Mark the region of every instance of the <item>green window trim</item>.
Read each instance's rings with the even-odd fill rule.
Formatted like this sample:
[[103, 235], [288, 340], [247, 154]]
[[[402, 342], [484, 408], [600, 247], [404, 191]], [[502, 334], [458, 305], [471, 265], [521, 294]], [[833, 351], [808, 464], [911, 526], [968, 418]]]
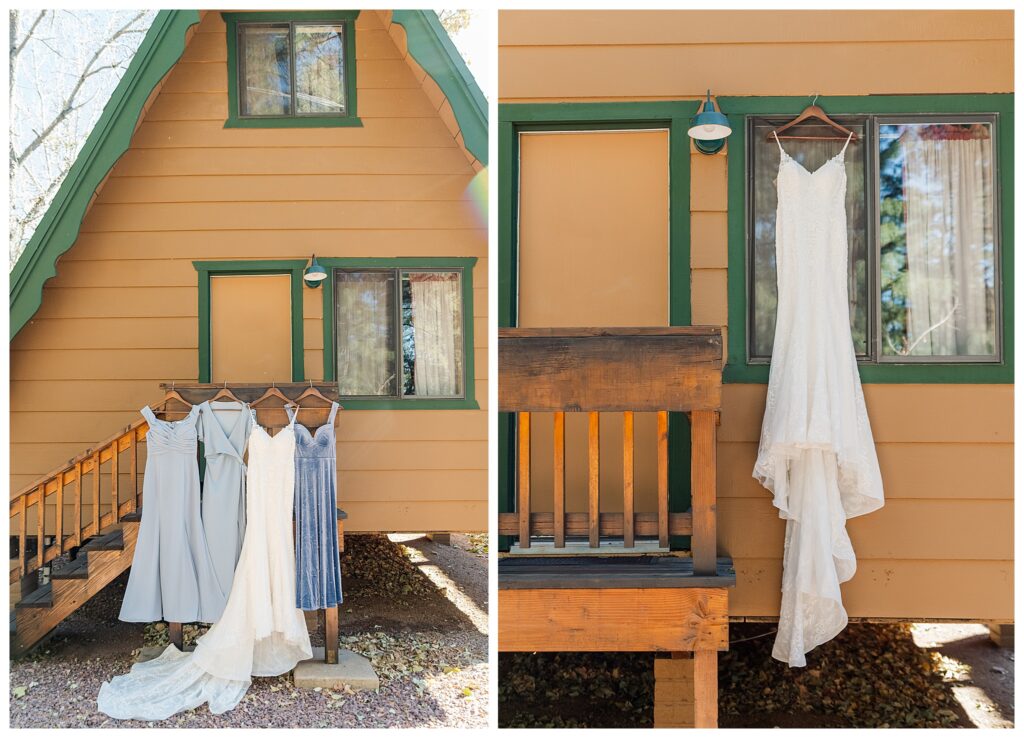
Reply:
[[464, 398], [401, 398], [362, 399], [340, 398], [345, 410], [385, 409], [390, 410], [479, 410], [479, 405], [475, 398], [473, 282], [473, 269], [477, 261], [477, 257], [427, 257], [321, 258], [316, 259], [328, 272], [328, 278], [323, 280], [320, 288], [323, 292], [323, 364], [325, 381], [332, 382], [336, 380], [335, 363], [336, 359], [335, 340], [334, 269], [445, 269], [462, 270], [462, 282], [464, 377], [465, 394]]
[[307, 264], [306, 260], [238, 260], [234, 261], [194, 261], [193, 265], [198, 273], [198, 382], [205, 383], [211, 382], [211, 317], [210, 285], [211, 276], [281, 274], [291, 275], [291, 334], [292, 382], [305, 381], [304, 363], [303, 286], [303, 274]]
[[[1013, 94], [902, 95], [840, 96], [823, 98], [819, 101], [829, 113], [854, 115], [991, 114], [997, 117], [996, 143], [998, 148], [995, 160], [1000, 194], [998, 206], [1000, 236], [1000, 281], [1002, 292], [1002, 360], [998, 363], [904, 363], [864, 364], [859, 367], [862, 383], [948, 383], [1001, 384], [1014, 382], [1013, 365], [1013, 191]], [[747, 356], [747, 201], [746, 130], [747, 116], [796, 116], [808, 103], [808, 97], [720, 97], [719, 103], [723, 112], [731, 118], [733, 132], [728, 141], [728, 357], [722, 380], [728, 383], [768, 383], [769, 364], [749, 362]]]
[[[362, 123], [358, 116], [356, 74], [356, 43], [355, 22], [361, 11], [325, 10], [319, 11], [228, 13], [222, 13], [226, 28], [228, 92], [228, 115], [224, 128], [308, 128], [331, 127], [362, 127]], [[266, 116], [242, 116], [239, 109], [237, 29], [238, 23], [263, 22], [308, 22], [313, 21], [332, 21], [345, 23], [344, 60], [346, 115], [294, 115], [270, 117]]]
[[[499, 104], [498, 152], [499, 160], [499, 241], [498, 245], [499, 327], [513, 327], [517, 324], [518, 264], [518, 133], [524, 130], [584, 130], [637, 128], [655, 126], [669, 129], [670, 226], [669, 230], [669, 326], [691, 325], [690, 208], [690, 167], [691, 145], [687, 130], [699, 104], [698, 100], [665, 102], [567, 103], [535, 104]], [[681, 413], [669, 413], [669, 499], [671, 511], [690, 509], [690, 431], [688, 419]], [[499, 512], [514, 511], [515, 469], [510, 460], [514, 458], [515, 418], [511, 413], [499, 413], [499, 466], [498, 470]], [[672, 549], [689, 549], [689, 537], [672, 536]], [[499, 550], [507, 551], [510, 543], [509, 536], [499, 536]]]

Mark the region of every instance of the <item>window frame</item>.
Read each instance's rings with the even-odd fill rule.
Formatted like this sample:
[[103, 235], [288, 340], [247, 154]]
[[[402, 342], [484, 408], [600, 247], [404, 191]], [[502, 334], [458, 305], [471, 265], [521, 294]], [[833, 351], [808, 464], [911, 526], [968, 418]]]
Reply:
[[[327, 127], [361, 127], [362, 123], [358, 116], [356, 74], [356, 42], [355, 23], [360, 11], [326, 11], [222, 13], [226, 28], [228, 93], [228, 114], [224, 128], [294, 128]], [[243, 71], [239, 51], [239, 37], [240, 27], [247, 24], [289, 24], [289, 41], [292, 51], [290, 70], [293, 82], [292, 89], [294, 101], [294, 25], [318, 22], [344, 24], [343, 61], [345, 80], [346, 113], [342, 115], [318, 113], [314, 114], [300, 114], [293, 112], [288, 115], [260, 116], [243, 115], [241, 111], [240, 76]]]
[[[398, 277], [395, 294], [396, 341], [399, 346], [396, 362], [399, 390], [398, 396], [339, 396], [346, 409], [480, 409], [475, 397], [473, 270], [477, 261], [477, 257], [445, 257], [393, 258], [380, 257], [376, 258], [318, 258], [318, 262], [328, 271], [328, 278], [322, 281], [324, 380], [337, 383], [337, 370], [335, 284], [337, 271], [394, 271]], [[405, 396], [401, 394], [404, 372], [400, 347], [402, 339], [401, 302], [401, 274], [408, 271], [458, 271], [461, 280], [463, 344], [463, 396], [450, 398]]]
[[227, 260], [223, 261], [192, 261], [198, 275], [198, 382], [210, 383], [212, 370], [211, 343], [211, 277], [218, 276], [284, 274], [290, 275], [291, 297], [291, 334], [292, 382], [305, 381], [304, 357], [303, 302], [302, 285], [303, 275], [307, 262], [303, 260]]
[[[869, 307], [869, 348], [872, 358], [858, 362], [863, 383], [1013, 383], [1013, 94], [957, 95], [836, 96], [824, 100], [824, 107], [834, 116], [868, 116], [866, 123], [874, 151], [867, 151], [868, 187], [868, 280], [872, 303]], [[993, 173], [995, 189], [994, 218], [997, 255], [997, 341], [1000, 353], [997, 360], [974, 357], [915, 357], [890, 357], [879, 362], [880, 340], [879, 230], [878, 226], [877, 131], [878, 120], [910, 121], [914, 119], [932, 121], [968, 120], [993, 123]], [[749, 357], [750, 279], [749, 259], [751, 255], [749, 232], [752, 203], [748, 137], [751, 118], [795, 117], [809, 102], [805, 97], [727, 97], [719, 99], [723, 110], [735, 123], [728, 147], [728, 189], [731, 206], [728, 213], [729, 326], [728, 357], [723, 374], [724, 382], [767, 383], [770, 362]]]

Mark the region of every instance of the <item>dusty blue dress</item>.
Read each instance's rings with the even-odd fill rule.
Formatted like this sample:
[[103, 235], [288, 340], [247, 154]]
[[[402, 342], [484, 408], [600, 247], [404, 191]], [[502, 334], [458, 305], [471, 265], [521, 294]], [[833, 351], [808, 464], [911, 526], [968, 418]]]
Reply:
[[235, 402], [206, 402], [200, 404], [199, 437], [202, 442], [206, 464], [203, 482], [201, 509], [207, 544], [218, 580], [223, 591], [230, 592], [245, 530], [245, 509], [246, 469], [243, 458], [252, 428], [252, 415], [247, 404]]
[[334, 606], [342, 602], [340, 562], [337, 527], [336, 444], [334, 421], [339, 405], [333, 402], [327, 423], [310, 433], [303, 425], [295, 424], [296, 449], [295, 454], [296, 602], [296, 606], [303, 610], [316, 610]]
[[208, 549], [200, 512], [200, 491], [197, 452], [197, 423], [200, 408], [196, 404], [184, 419], [174, 422], [157, 419], [148, 406], [141, 411], [149, 426], [146, 439], [147, 455], [143, 485], [142, 517], [128, 582], [119, 616], [120, 620], [128, 622], [151, 622], [163, 619], [172, 622], [217, 622], [224, 609], [228, 593], [219, 585]]

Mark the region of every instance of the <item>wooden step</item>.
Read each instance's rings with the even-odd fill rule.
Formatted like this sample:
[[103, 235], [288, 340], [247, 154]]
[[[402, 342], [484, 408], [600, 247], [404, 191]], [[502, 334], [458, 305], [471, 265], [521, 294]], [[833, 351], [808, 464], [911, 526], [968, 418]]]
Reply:
[[594, 556], [562, 557], [507, 557], [499, 560], [498, 571], [499, 589], [598, 589], [705, 588], [735, 587], [736, 579], [730, 557], [719, 557], [717, 561], [717, 575], [694, 575], [693, 558], [673, 556], [598, 557]]
[[88, 559], [87, 554], [80, 551], [78, 557], [74, 560], [69, 562], [58, 568], [53, 569], [50, 576], [51, 580], [84, 579], [88, 579]]
[[136, 511], [128, 513], [121, 517], [121, 522], [125, 522], [134, 523], [140, 522], [142, 514], [141, 509], [136, 510]]
[[124, 546], [123, 535], [122, 531], [118, 528], [94, 537], [84, 544], [79, 550], [87, 552], [90, 551], [104, 551], [123, 550]]
[[43, 608], [51, 608], [53, 604], [52, 584], [47, 583], [21, 599], [16, 605], [16, 609]]

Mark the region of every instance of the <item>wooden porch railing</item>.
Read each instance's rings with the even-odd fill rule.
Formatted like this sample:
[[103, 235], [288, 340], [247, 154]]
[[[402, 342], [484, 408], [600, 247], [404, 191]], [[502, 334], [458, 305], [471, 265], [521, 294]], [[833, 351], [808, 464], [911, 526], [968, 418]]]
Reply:
[[[635, 548], [639, 537], [656, 537], [659, 548], [668, 549], [670, 535], [691, 535], [695, 574], [716, 573], [715, 515], [716, 463], [716, 430], [721, 393], [721, 330], [716, 327], [677, 327], [669, 328], [501, 329], [499, 333], [499, 410], [516, 414], [516, 512], [499, 514], [499, 533], [517, 537], [520, 552], [538, 544], [538, 537], [554, 537], [544, 552], [565, 550], [567, 537], [585, 537], [590, 550], [601, 549], [602, 539], [621, 539], [612, 543], [627, 551]], [[657, 413], [657, 512], [635, 512], [634, 416], [638, 412]], [[668, 412], [687, 412], [691, 425], [691, 511], [669, 512], [668, 447]], [[565, 465], [565, 412], [588, 413], [587, 512], [566, 512]], [[622, 462], [622, 512], [600, 512], [600, 426], [602, 413], [623, 413]], [[553, 412], [553, 512], [531, 512], [531, 413]]]

